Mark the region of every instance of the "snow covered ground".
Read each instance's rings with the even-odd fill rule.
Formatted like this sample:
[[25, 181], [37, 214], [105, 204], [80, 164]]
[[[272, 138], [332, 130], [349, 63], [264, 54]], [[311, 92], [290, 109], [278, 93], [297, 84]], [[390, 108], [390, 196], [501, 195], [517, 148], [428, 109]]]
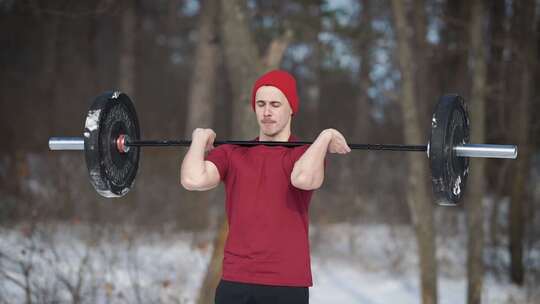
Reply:
[[[86, 225], [47, 224], [34, 227], [21, 225], [14, 229], [0, 228], [0, 303], [23, 303], [27, 292], [37, 303], [70, 302], [77, 296], [84, 303], [194, 303], [202, 277], [211, 254], [212, 232], [182, 232], [166, 231], [142, 233], [136, 229], [127, 227], [90, 227]], [[310, 290], [310, 303], [420, 303], [417, 263], [414, 235], [409, 226], [361, 225], [338, 224], [311, 228], [312, 262], [314, 285]], [[466, 303], [465, 257], [464, 239], [438, 239], [439, 279], [439, 303]], [[483, 296], [483, 303], [537, 303], [540, 293], [529, 284], [520, 289], [487, 273], [485, 278]]]

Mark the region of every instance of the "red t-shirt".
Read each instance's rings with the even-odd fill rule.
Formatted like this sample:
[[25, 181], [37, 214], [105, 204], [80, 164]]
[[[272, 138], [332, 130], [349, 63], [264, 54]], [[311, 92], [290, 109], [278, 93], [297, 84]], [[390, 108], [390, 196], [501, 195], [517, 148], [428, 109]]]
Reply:
[[[307, 145], [293, 148], [264, 146], [244, 147], [232, 145], [221, 145], [208, 153], [206, 159], [215, 164], [226, 189], [226, 212], [229, 225], [229, 231], [224, 251], [223, 268], [223, 279], [238, 282], [286, 286], [312, 286], [308, 231], [308, 208], [313, 191], [307, 191], [296, 188], [291, 184], [290, 177], [294, 164], [307, 149]], [[296, 139], [292, 135], [288, 141]]]

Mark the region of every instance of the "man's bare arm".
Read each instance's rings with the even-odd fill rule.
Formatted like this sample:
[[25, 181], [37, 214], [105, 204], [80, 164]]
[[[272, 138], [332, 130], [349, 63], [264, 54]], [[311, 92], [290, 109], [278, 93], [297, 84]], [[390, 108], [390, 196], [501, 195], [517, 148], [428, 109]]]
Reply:
[[193, 130], [192, 143], [182, 162], [181, 169], [181, 176], [180, 180], [183, 187], [188, 190], [193, 191], [202, 191], [211, 189], [217, 186], [220, 181], [220, 177], [218, 169], [212, 162], [204, 160], [205, 151], [211, 149], [216, 134], [210, 129], [198, 129]]
[[320, 188], [324, 180], [324, 160], [327, 152], [334, 153], [345, 154], [351, 151], [343, 135], [334, 129], [327, 129], [322, 131], [315, 141], [295, 163], [291, 176], [291, 184], [297, 188], [305, 190], [314, 190]]

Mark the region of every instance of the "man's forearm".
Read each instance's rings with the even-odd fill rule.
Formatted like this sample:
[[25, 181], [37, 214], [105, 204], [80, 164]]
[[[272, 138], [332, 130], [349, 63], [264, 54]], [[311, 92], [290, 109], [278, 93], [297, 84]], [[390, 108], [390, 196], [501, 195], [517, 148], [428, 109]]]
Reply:
[[194, 184], [203, 179], [205, 174], [206, 168], [204, 159], [205, 149], [205, 142], [193, 140], [191, 145], [183, 160], [181, 167], [181, 181], [182, 185], [186, 186]]
[[291, 176], [291, 182], [295, 187], [306, 190], [311, 190], [319, 188], [321, 186], [324, 179], [324, 160], [332, 137], [328, 132], [323, 131], [301, 157], [295, 163]]

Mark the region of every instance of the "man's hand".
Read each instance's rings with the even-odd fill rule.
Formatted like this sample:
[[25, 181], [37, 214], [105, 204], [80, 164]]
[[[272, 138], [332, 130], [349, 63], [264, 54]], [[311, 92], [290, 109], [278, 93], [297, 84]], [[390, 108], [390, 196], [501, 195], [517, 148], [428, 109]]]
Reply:
[[195, 142], [200, 142], [204, 143], [205, 148], [205, 152], [213, 149], [213, 145], [216, 135], [216, 133], [211, 129], [197, 128], [193, 131], [192, 136], [192, 141]]
[[332, 153], [345, 154], [351, 152], [351, 150], [346, 141], [345, 137], [338, 131], [330, 128], [331, 129], [326, 129], [321, 132], [321, 135], [326, 136], [329, 138], [328, 150], [326, 150], [330, 153]]

